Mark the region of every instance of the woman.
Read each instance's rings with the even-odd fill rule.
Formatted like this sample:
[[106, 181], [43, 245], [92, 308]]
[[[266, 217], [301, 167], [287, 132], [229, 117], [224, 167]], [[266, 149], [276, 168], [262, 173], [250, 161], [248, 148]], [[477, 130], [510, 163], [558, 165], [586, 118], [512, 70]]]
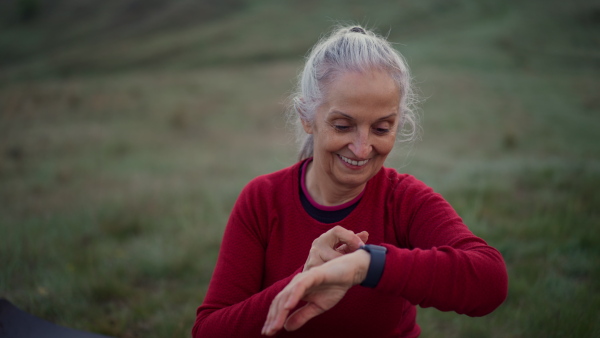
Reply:
[[198, 337], [249, 337], [261, 335], [351, 337], [417, 337], [420, 332], [416, 319], [416, 305], [478, 316], [489, 314], [504, 301], [507, 291], [507, 272], [500, 253], [472, 234], [447, 202], [414, 177], [383, 167], [384, 162], [396, 142], [412, 138], [416, 129], [409, 72], [402, 57], [386, 40], [360, 27], [342, 27], [320, 41], [312, 50], [299, 81], [293, 112], [306, 135], [299, 162], [289, 168], [254, 179], [242, 191], [230, 216], [213, 276], [204, 302], [198, 309], [193, 334]]

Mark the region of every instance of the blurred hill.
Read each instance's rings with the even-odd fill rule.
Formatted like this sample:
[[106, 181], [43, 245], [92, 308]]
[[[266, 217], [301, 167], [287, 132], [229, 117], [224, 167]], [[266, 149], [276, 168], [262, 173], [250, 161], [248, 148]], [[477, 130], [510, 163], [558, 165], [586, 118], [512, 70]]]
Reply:
[[[574, 62], [598, 65], [600, 57], [600, 5], [591, 1], [476, 1], [454, 0], [382, 1], [367, 5], [359, 1], [338, 1], [204, 0], [200, 1], [134, 0], [81, 1], [69, 0], [6, 0], [0, 3], [0, 81], [54, 76], [60, 77], [138, 69], [170, 68], [185, 69], [218, 65], [254, 63], [302, 56], [315, 41], [316, 37], [338, 21], [349, 21], [379, 28], [383, 35], [390, 33], [391, 40], [436, 49], [420, 55], [430, 58], [442, 58], [451, 63], [454, 49], [468, 48], [474, 53], [489, 52], [491, 58], [526, 66], [537, 65], [540, 58], [555, 63]], [[470, 62], [461, 56], [461, 62]]]

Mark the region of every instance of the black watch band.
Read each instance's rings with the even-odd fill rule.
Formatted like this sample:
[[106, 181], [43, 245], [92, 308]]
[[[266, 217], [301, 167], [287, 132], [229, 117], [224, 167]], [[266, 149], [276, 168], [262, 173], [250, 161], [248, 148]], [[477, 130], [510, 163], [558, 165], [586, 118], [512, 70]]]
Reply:
[[386, 258], [387, 248], [382, 246], [368, 244], [360, 247], [362, 249], [370, 253], [371, 258], [366, 277], [360, 285], [366, 287], [375, 288], [379, 282], [383, 273]]

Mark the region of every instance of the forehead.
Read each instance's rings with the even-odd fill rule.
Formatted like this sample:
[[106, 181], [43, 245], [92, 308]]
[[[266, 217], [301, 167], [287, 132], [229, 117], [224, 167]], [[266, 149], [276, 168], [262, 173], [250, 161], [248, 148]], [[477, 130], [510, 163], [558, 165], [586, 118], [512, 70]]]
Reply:
[[330, 105], [339, 105], [348, 106], [359, 105], [389, 107], [399, 106], [400, 98], [400, 91], [398, 86], [392, 77], [385, 72], [380, 70], [370, 70], [372, 71], [358, 72], [351, 71], [338, 74], [326, 87], [324, 101]]

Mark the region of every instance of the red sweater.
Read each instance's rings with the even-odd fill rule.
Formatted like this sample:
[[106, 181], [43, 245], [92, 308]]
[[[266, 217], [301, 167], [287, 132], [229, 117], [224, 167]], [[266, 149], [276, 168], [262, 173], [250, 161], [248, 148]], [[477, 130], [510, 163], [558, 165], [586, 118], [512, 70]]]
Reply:
[[280, 331], [278, 337], [417, 337], [421, 331], [416, 322], [416, 305], [480, 317], [491, 312], [503, 302], [507, 293], [507, 272], [501, 254], [471, 233], [450, 205], [438, 194], [414, 177], [384, 167], [367, 183], [364, 195], [356, 208], [341, 222], [333, 224], [320, 223], [308, 215], [301, 205], [299, 190], [299, 172], [301, 162], [291, 167], [253, 179], [242, 191], [230, 216], [224, 235], [219, 256], [205, 300], [198, 310], [193, 332], [193, 337], [259, 337], [272, 300], [302, 269], [314, 239], [337, 224], [356, 233], [365, 230], [369, 233], [368, 243], [387, 246], [388, 250], [384, 272], [378, 285], [375, 289], [353, 286], [335, 307], [310, 321], [296, 332]]

